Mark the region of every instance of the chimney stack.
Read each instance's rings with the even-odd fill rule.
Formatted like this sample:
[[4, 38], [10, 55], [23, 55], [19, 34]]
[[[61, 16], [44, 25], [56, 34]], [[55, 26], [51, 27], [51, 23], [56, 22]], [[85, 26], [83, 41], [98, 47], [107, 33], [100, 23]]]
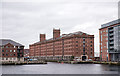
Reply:
[[59, 37], [60, 37], [60, 29], [53, 29], [53, 38], [55, 39]]
[[45, 40], [46, 40], [45, 34], [40, 34], [40, 42], [44, 41]]

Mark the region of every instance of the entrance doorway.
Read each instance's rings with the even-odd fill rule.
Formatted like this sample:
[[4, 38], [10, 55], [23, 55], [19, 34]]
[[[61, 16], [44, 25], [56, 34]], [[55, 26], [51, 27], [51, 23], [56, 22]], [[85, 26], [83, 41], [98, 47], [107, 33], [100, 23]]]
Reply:
[[82, 61], [84, 61], [88, 58], [86, 56], [82, 56]]

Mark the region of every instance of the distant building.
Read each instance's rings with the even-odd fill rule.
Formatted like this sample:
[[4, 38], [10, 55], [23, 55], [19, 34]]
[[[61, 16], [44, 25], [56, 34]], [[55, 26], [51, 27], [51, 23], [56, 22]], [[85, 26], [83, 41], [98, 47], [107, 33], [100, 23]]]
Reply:
[[111, 22], [101, 25], [101, 28], [99, 29], [100, 43], [100, 57], [102, 61], [120, 61], [120, 19], [116, 20], [115, 20]]
[[2, 61], [24, 61], [24, 56], [23, 58], [24, 52], [24, 45], [23, 45], [12, 40], [6, 39], [0, 39], [0, 50], [1, 54], [0, 52], [0, 57]]
[[24, 49], [24, 57], [29, 57], [29, 49]]
[[60, 29], [53, 29], [53, 38], [46, 40], [46, 38], [45, 34], [40, 34], [40, 41], [30, 45], [29, 48], [30, 46], [30, 57], [33, 58], [37, 58], [51, 60], [70, 60], [72, 58], [76, 58], [82, 60], [90, 59], [94, 59], [94, 35], [90, 35], [79, 31], [74, 33], [66, 34], [64, 34], [60, 36]]
[[100, 56], [99, 52], [94, 52], [94, 56], [96, 57], [100, 57]]

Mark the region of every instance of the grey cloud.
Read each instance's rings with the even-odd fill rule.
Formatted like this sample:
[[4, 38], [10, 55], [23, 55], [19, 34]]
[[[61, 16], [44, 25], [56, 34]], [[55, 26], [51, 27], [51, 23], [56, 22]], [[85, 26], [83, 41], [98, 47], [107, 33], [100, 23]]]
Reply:
[[41, 33], [45, 33], [47, 34], [47, 38], [51, 38], [52, 36], [52, 32], [53, 28], [60, 28], [62, 33], [69, 33], [77, 31], [82, 31], [90, 34], [94, 34], [95, 36], [95, 51], [99, 51], [99, 31], [98, 29], [100, 28], [101, 24], [117, 19], [117, 11], [118, 13], [117, 6], [117, 0], [113, 0], [116, 2], [101, 2], [81, 2], [78, 0], [72, 1], [74, 0], [52, 0], [51, 2], [47, 0], [40, 0], [43, 2], [3, 2], [3, 8], [2, 6], [3, 14], [3, 22], [2, 26], [3, 30], [3, 38], [10, 38], [18, 41], [24, 44], [25, 44], [26, 48], [28, 48], [29, 44], [31, 44], [39, 40], [39, 34]]

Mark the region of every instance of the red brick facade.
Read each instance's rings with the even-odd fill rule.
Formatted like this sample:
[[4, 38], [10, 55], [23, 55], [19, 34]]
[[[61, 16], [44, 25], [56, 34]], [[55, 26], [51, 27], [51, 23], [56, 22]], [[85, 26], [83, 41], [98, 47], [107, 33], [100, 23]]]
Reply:
[[[102, 61], [106, 61], [110, 59], [109, 58], [108, 47], [107, 48], [108, 44], [107, 46], [108, 40], [108, 34], [107, 36], [108, 32], [108, 28], [103, 28], [105, 29], [101, 29], [99, 30], [100, 42], [100, 54]], [[108, 57], [107, 58], [107, 56], [108, 56]]]
[[54, 39], [60, 37], [60, 29], [53, 29], [53, 37]]
[[[82, 59], [82, 56], [86, 56], [88, 60], [89, 59], [93, 59], [94, 57], [94, 35], [89, 35], [85, 33], [81, 32], [71, 33], [73, 34], [69, 33], [71, 34], [65, 34], [61, 36], [60, 35], [60, 30], [58, 31], [57, 29], [57, 32], [54, 28], [53, 33], [54, 34], [52, 39], [46, 40], [42, 42], [38, 42], [31, 45], [30, 46], [30, 56], [33, 57], [59, 57], [57, 58], [62, 57], [71, 57], [69, 56], [80, 57], [78, 58]], [[83, 49], [85, 49], [85, 52], [83, 52]]]
[[[112, 27], [120, 25], [119, 23], [115, 23], [115, 21], [113, 24], [109, 24], [113, 22], [111, 22], [108, 24], [106, 24], [107, 26], [99, 29], [99, 37], [100, 41], [98, 42], [100, 42], [99, 46], [100, 44], [100, 60], [103, 61], [111, 61], [111, 54], [109, 52], [109, 43], [108, 45], [109, 41], [108, 39], [109, 39], [108, 33], [109, 35], [109, 30], [108, 29]], [[117, 22], [118, 22], [118, 21], [117, 20]]]
[[44, 41], [46, 39], [45, 34], [40, 34], [40, 41]]
[[[24, 59], [23, 57], [24, 57], [24, 46], [11, 40], [5, 40], [5, 39], [3, 39], [1, 41], [3, 44], [0, 44], [0, 58], [2, 58], [2, 61], [23, 61]], [[11, 43], [11, 42], [13, 42]], [[13, 44], [12, 43], [13, 43]], [[14, 45], [15, 44], [15, 45]], [[21, 46], [20, 45], [21, 45]]]
[[9, 43], [5, 45], [2, 49], [2, 57], [17, 57], [17, 47], [15, 47], [11, 44]]
[[29, 57], [29, 49], [24, 49], [24, 57]]

